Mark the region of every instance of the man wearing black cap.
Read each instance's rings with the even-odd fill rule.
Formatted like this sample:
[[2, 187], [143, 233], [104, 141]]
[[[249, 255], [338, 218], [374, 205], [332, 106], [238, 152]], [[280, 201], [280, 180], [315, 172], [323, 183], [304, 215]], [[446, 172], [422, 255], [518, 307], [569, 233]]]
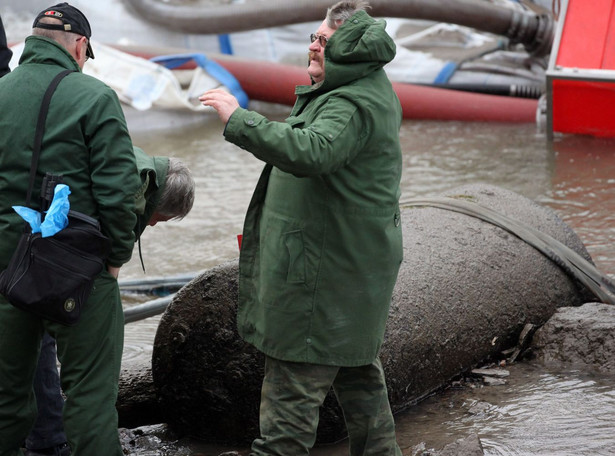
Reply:
[[[38, 414], [37, 419], [26, 440], [26, 456], [50, 455], [63, 456], [70, 454], [70, 449], [67, 444], [62, 422], [62, 410], [64, 401], [61, 393], [60, 382], [56, 364], [56, 351], [55, 340], [45, 333], [41, 347], [34, 383], [34, 390], [36, 395]], [[9, 63], [13, 53], [8, 47], [3, 24], [0, 17], [0, 78], [10, 72]]]
[[[86, 38], [86, 60], [94, 57], [91, 45], [89, 41], [91, 36], [91, 29], [88, 20], [78, 9], [71, 6], [66, 2], [54, 6], [43, 11], [36, 17], [33, 26], [35, 28], [51, 30], [57, 30], [83, 36]], [[43, 20], [46, 18], [53, 18], [62, 22], [54, 21], [51, 22]]]
[[[24, 223], [12, 209], [12, 205], [24, 205], [37, 119], [43, 94], [53, 78], [65, 69], [73, 70], [58, 86], [50, 103], [33, 192], [39, 195], [42, 178], [46, 172], [62, 176], [71, 191], [70, 208], [99, 219], [102, 231], [113, 241], [106, 268], [96, 279], [93, 291], [82, 310], [80, 322], [70, 327], [44, 320], [12, 306], [0, 295], [0, 455], [17, 455], [21, 444], [32, 427], [36, 414], [32, 385], [41, 339], [46, 330], [57, 342], [62, 388], [66, 396], [63, 418], [66, 435], [74, 456], [104, 455], [119, 456], [123, 454], [118, 436], [115, 404], [123, 344], [123, 316], [117, 280], [120, 267], [130, 259], [135, 240], [133, 230], [136, 222], [134, 198], [140, 184], [133, 149], [122, 110], [115, 92], [100, 81], [80, 73], [86, 60], [94, 57], [90, 42], [91, 30], [86, 17], [77, 9], [64, 2], [44, 10], [35, 18], [32, 35], [27, 38], [19, 66], [0, 80], [0, 111], [11, 114], [0, 116], [0, 270], [4, 270], [14, 251]], [[38, 201], [30, 205], [35, 210]]]

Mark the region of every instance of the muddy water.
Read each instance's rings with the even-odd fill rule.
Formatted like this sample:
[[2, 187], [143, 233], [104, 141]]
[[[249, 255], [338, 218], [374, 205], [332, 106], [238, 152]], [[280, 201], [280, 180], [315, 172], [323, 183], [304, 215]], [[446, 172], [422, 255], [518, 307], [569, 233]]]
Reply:
[[[497, 185], [515, 191], [554, 209], [580, 236], [599, 269], [611, 277], [615, 277], [615, 141], [575, 137], [561, 137], [550, 143], [535, 125], [498, 124], [425, 121], [405, 121], [400, 132], [404, 155], [402, 198], [434, 195], [464, 184], [481, 182]], [[615, 379], [577, 371], [549, 372], [532, 365], [520, 364], [510, 367], [511, 376], [505, 386], [450, 389], [397, 416], [399, 442], [407, 456], [421, 443], [427, 448], [437, 448], [475, 431], [480, 437], [487, 455], [527, 456], [534, 455], [615, 455]], [[214, 115], [205, 115], [184, 128], [179, 127], [185, 121], [177, 118], [173, 129], [164, 129], [158, 120], [130, 119], [134, 143], [155, 155], [175, 155], [186, 161], [193, 171], [197, 182], [197, 199], [192, 213], [183, 221], [161, 224], [145, 232], [141, 243], [146, 274], [141, 269], [137, 256], [123, 268], [122, 278], [154, 277], [207, 269], [238, 255], [236, 235], [241, 232], [243, 216], [263, 164], [244, 152], [222, 140], [222, 127]], [[159, 316], [127, 325], [124, 360], [149, 359]], [[267, 105], [257, 105], [258, 109], [273, 119], [283, 119], [288, 109]], [[346, 444], [316, 449], [313, 455], [332, 456], [347, 454]], [[195, 449], [207, 455], [230, 449], [198, 444]], [[146, 296], [125, 296], [127, 306], [150, 299]]]

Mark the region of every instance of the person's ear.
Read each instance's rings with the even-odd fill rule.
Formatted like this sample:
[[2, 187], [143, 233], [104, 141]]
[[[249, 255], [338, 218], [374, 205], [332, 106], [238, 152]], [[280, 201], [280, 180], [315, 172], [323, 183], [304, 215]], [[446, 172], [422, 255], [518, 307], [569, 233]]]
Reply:
[[78, 64], [82, 68], [84, 64], [88, 59], [87, 54], [87, 50], [88, 40], [85, 36], [81, 36], [77, 41], [75, 48], [75, 56]]

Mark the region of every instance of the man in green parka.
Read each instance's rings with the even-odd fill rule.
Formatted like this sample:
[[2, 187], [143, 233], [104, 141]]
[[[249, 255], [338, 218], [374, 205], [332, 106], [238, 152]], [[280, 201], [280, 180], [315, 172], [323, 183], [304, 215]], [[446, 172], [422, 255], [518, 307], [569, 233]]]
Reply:
[[0, 196], [0, 270], [5, 269], [23, 229], [23, 221], [11, 207], [25, 204], [35, 129], [43, 95], [53, 78], [65, 69], [75, 70], [62, 80], [51, 99], [35, 182], [31, 207], [37, 210], [42, 179], [46, 172], [61, 176], [71, 191], [70, 208], [98, 219], [104, 234], [111, 239], [111, 248], [106, 267], [95, 280], [94, 287], [77, 324], [70, 327], [44, 320], [12, 306], [0, 295], [0, 456], [21, 455], [20, 446], [33, 424], [36, 412], [32, 383], [43, 333], [47, 331], [57, 342], [62, 388], [67, 397], [63, 417], [68, 442], [74, 455], [123, 455], [117, 431], [117, 412], [115, 407], [123, 345], [124, 321], [117, 280], [120, 267], [130, 259], [134, 245], [135, 195], [140, 185], [131, 141], [119, 101], [114, 91], [97, 79], [84, 75], [81, 71], [87, 59], [95, 57], [90, 44], [91, 31], [89, 23], [81, 11], [65, 2], [43, 10], [34, 20], [32, 36], [27, 38], [19, 66], [0, 80]]
[[251, 455], [307, 455], [315, 440], [319, 408], [332, 385], [343, 409], [352, 455], [400, 455], [382, 367], [378, 355], [382, 343], [392, 292], [402, 259], [402, 237], [398, 201], [402, 165], [399, 138], [402, 108], [382, 67], [395, 56], [395, 45], [385, 30], [385, 22], [372, 19], [366, 12], [367, 2], [355, 0], [336, 3], [311, 39], [308, 72], [314, 84], [296, 87], [297, 100], [286, 122], [272, 122], [255, 112], [240, 108], [236, 100], [222, 89], [205, 92], [200, 101], [216, 109], [225, 126], [224, 137], [266, 163], [246, 215], [240, 259], [238, 330], [242, 337], [266, 355], [260, 417], [261, 437], [253, 442]]

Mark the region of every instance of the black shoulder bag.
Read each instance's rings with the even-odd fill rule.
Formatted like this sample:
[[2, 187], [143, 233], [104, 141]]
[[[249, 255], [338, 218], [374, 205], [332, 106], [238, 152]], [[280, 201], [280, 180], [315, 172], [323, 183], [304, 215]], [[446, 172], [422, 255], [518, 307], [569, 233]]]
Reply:
[[[40, 233], [32, 233], [27, 221], [16, 249], [6, 269], [0, 273], [0, 293], [14, 306], [45, 319], [69, 326], [78, 322], [81, 314], [81, 309], [90, 295], [96, 276], [103, 270], [110, 247], [110, 240], [101, 233], [99, 224], [96, 219], [81, 213], [70, 210], [68, 215], [69, 225], [52, 236], [43, 238]], [[34, 183], [49, 104], [54, 91], [62, 79], [73, 70], [67, 70], [60, 73], [53, 79], [44, 96], [38, 118], [26, 202], [29, 207]], [[43, 184], [42, 193], [53, 193], [53, 187], [61, 181], [61, 176], [55, 176], [54, 185], [48, 189]], [[41, 207], [41, 221], [45, 217]]]

